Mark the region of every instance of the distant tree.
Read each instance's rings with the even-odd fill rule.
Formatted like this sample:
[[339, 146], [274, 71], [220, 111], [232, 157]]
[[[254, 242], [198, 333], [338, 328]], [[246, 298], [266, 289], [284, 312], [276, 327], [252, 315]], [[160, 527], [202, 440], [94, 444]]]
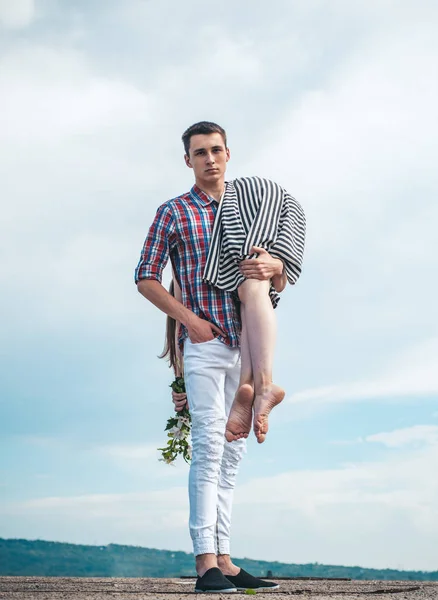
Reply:
[[[38, 540], [34, 541], [19, 539], [0, 539], [0, 576], [54, 576], [77, 577], [174, 577], [195, 575], [193, 555], [189, 553], [113, 544], [106, 546], [91, 546], [52, 542]], [[300, 577], [344, 577], [363, 580], [405, 580], [438, 581], [438, 571], [433, 572], [384, 570], [326, 565], [315, 563], [302, 565], [244, 559], [235, 559], [242, 568], [258, 576], [273, 577], [274, 572], [275, 576]]]

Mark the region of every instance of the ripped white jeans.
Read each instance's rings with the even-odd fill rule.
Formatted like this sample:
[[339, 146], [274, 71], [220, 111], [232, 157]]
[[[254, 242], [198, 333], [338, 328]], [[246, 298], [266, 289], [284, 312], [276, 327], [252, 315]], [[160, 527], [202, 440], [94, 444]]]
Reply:
[[189, 476], [189, 490], [190, 512], [189, 526], [195, 555], [208, 553], [221, 554], [230, 554], [230, 532], [233, 495], [236, 478], [240, 461], [246, 449], [246, 440], [227, 442], [224, 436], [226, 421], [238, 386], [240, 374], [240, 349], [231, 348], [216, 339], [200, 344], [193, 344], [187, 337], [184, 348], [184, 372], [188, 402], [192, 420], [192, 458]]

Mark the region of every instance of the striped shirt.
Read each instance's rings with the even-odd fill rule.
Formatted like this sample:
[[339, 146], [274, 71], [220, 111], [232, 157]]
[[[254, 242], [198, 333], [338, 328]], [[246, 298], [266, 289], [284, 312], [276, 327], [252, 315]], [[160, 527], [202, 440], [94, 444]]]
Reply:
[[[289, 283], [294, 285], [300, 276], [304, 247], [306, 222], [303, 210], [298, 202], [278, 184], [269, 180], [257, 177], [244, 177], [226, 183], [225, 191], [214, 226], [209, 253], [204, 273], [204, 281], [227, 291], [234, 291], [246, 280], [239, 269], [239, 262], [252, 256], [250, 252], [252, 246], [264, 248], [271, 256], [282, 260]], [[279, 295], [271, 284], [270, 297], [274, 308], [278, 305]]]
[[[170, 257], [174, 273], [182, 292], [182, 303], [199, 317], [213, 323], [226, 333], [226, 337], [218, 336], [219, 340], [232, 347], [239, 347], [241, 326], [239, 314], [233, 294], [229, 292], [210, 285], [202, 279], [209, 249], [211, 236], [215, 219], [218, 209], [218, 202], [203, 192], [198, 186], [194, 185], [188, 193], [170, 200], [160, 206], [146, 238], [138, 265], [135, 272], [135, 283], [142, 279], [153, 279], [161, 282], [164, 269]], [[180, 344], [187, 336], [187, 330], [182, 324], [180, 332]]]

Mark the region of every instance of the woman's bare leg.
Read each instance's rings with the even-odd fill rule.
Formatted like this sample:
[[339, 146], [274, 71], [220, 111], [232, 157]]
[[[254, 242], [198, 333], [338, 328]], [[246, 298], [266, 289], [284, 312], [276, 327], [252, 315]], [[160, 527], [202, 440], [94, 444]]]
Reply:
[[254, 390], [250, 351], [246, 325], [245, 306], [241, 303], [241, 314], [242, 330], [240, 343], [241, 353], [241, 370], [239, 386], [231, 408], [226, 428], [225, 438], [230, 442], [242, 438], [247, 438], [251, 429], [254, 395]]
[[[253, 279], [247, 279], [239, 288], [239, 296], [244, 317], [241, 344], [242, 360], [249, 356], [251, 363], [251, 369], [254, 382], [255, 396], [253, 405], [254, 417], [253, 425], [255, 434], [260, 444], [265, 440], [268, 429], [268, 416], [271, 410], [283, 400], [285, 394], [284, 390], [272, 383], [272, 368], [276, 336], [276, 320], [274, 310], [269, 295], [270, 282]], [[246, 431], [251, 424], [247, 416], [247, 410], [250, 393], [248, 384], [242, 382], [232, 407], [227, 427], [229, 431], [229, 440], [245, 436]], [[245, 364], [245, 377], [248, 370]], [[236, 431], [241, 424], [241, 431]]]
[[283, 400], [285, 393], [283, 389], [272, 383], [272, 369], [277, 329], [275, 313], [269, 295], [270, 282], [253, 279], [247, 279], [239, 289], [239, 296], [245, 307], [246, 324], [255, 389], [253, 429], [259, 443], [265, 440], [268, 429], [268, 416], [271, 410]]
[[246, 384], [250, 384], [253, 388], [253, 376], [249, 343], [246, 319], [245, 306], [244, 304], [241, 304], [241, 319], [242, 323], [241, 344], [240, 348], [241, 354], [241, 366], [240, 381], [239, 386]]

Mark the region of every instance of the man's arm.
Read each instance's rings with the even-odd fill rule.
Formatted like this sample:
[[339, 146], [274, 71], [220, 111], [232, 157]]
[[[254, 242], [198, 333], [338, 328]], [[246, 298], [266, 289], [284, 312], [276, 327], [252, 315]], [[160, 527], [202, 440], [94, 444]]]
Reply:
[[165, 289], [160, 282], [154, 279], [141, 279], [137, 284], [138, 291], [148, 300], [169, 316], [177, 321], [187, 326], [187, 324], [190, 319], [190, 315], [196, 316], [193, 312], [188, 309]]
[[137, 284], [138, 291], [148, 300], [165, 313], [176, 320], [183, 324], [187, 329], [190, 340], [194, 343], [200, 343], [212, 340], [214, 336], [213, 332], [223, 335], [225, 334], [215, 325], [199, 317], [172, 296], [162, 285], [159, 281], [152, 279], [141, 279]]
[[[282, 272], [283, 273], [274, 275], [271, 279], [272, 280], [272, 284], [277, 293], [278, 293], [282, 292], [285, 288], [287, 283], [287, 276], [286, 272], [284, 268], [284, 264], [280, 261], [282, 263], [281, 268], [282, 268]], [[280, 260], [278, 259], [273, 259], [276, 260]]]
[[163, 204], [158, 209], [153, 223], [150, 228], [144, 244], [139, 263], [136, 269], [135, 276], [138, 290], [142, 295], [170, 317], [186, 326], [190, 340], [194, 343], [200, 343], [213, 339], [213, 332], [224, 333], [215, 325], [201, 319], [176, 299], [161, 285], [162, 273], [168, 261], [171, 247], [175, 242], [175, 225], [171, 209], [167, 204]]

